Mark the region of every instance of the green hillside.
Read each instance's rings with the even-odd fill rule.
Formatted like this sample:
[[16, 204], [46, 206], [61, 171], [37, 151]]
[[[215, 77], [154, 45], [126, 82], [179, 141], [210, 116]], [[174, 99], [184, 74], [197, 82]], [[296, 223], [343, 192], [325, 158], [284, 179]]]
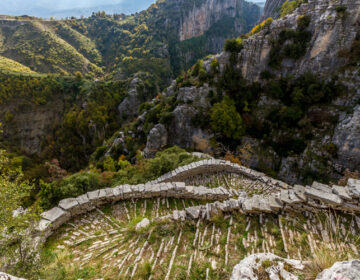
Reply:
[[[65, 75], [72, 75], [79, 72], [90, 77], [101, 77], [105, 75], [107, 80], [115, 78], [124, 79], [140, 71], [153, 73], [162, 88], [169, 84], [172, 79], [204, 56], [221, 51], [224, 40], [248, 31], [256, 22], [260, 16], [260, 7], [243, 1], [238, 1], [235, 14], [229, 16], [226, 11], [200, 35], [180, 42], [181, 25], [190, 20], [186, 18], [188, 13], [193, 9], [199, 8], [205, 1], [192, 0], [179, 2], [170, 0], [160, 1], [152, 5], [146, 10], [132, 16], [118, 15], [108, 15], [103, 12], [98, 12], [87, 18], [60, 20], [44, 20], [28, 17], [6, 18], [0, 21], [0, 55], [16, 61], [39, 73], [53, 73]], [[216, 42], [214, 47], [211, 42]]]
[[9, 72], [28, 73], [36, 73], [30, 69], [30, 68], [19, 63], [11, 59], [1, 56], [0, 57], [0, 69], [3, 71]]

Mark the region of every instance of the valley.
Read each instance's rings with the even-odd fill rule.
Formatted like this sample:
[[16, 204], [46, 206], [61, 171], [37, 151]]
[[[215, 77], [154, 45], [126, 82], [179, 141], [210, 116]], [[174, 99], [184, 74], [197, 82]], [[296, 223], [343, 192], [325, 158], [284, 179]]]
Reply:
[[[242, 0], [159, 0], [144, 10], [130, 15], [95, 12], [89, 17], [58, 19], [44, 19], [31, 16], [0, 16], [0, 231], [0, 271], [28, 279], [144, 279], [319, 280], [360, 280], [360, 200], [360, 1], [301, 0], [289, 1], [267, 0], [264, 7]], [[0, 273], [0, 279], [20, 279]]]

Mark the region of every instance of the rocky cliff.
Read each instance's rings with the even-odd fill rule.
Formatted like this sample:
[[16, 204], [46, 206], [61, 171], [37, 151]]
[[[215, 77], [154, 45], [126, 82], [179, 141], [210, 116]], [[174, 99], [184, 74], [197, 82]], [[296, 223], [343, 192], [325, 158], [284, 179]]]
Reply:
[[[193, 5], [191, 9], [185, 14], [180, 26], [179, 36], [181, 41], [202, 35], [211, 28], [214, 24], [227, 17], [228, 18], [238, 19], [234, 27], [236, 33], [240, 34], [246, 32], [249, 27], [253, 24], [253, 20], [256, 19], [259, 10], [256, 6], [244, 1], [234, 0], [220, 1], [222, 0], [209, 0], [204, 2], [199, 6]], [[240, 20], [240, 15], [250, 19], [250, 21], [243, 24]]]
[[[226, 74], [230, 63], [234, 64], [236, 70], [240, 75], [237, 79], [241, 77], [250, 82], [257, 81], [264, 85], [263, 92], [267, 89], [265, 75], [281, 79], [281, 77], [299, 77], [308, 74], [319, 75], [319, 79], [328, 80], [336, 75], [346, 88], [340, 91], [338, 97], [329, 102], [314, 104], [306, 109], [305, 123], [310, 120], [312, 124], [310, 141], [305, 139], [302, 147], [294, 154], [284, 154], [269, 147], [263, 148], [264, 141], [251, 137], [243, 137], [240, 147], [249, 144], [254, 152], [249, 161], [250, 166], [264, 170], [275, 170], [279, 177], [291, 183], [298, 182], [311, 175], [324, 174], [320, 177], [339, 178], [345, 170], [359, 171], [360, 161], [359, 147], [358, 114], [358, 103], [360, 99], [358, 68], [358, 62], [349, 54], [356, 48], [359, 36], [360, 1], [356, 0], [335, 3], [326, 0], [318, 1], [310, 1], [288, 15], [273, 22], [254, 35], [243, 40], [242, 50], [235, 54], [224, 53], [204, 59], [203, 66], [207, 73], [211, 75], [213, 61], [217, 61], [220, 74], [197, 86], [184, 86], [174, 83], [164, 94], [175, 98], [178, 104], [172, 112], [173, 117], [167, 130], [167, 145], [177, 145], [188, 148], [208, 150], [214, 135], [209, 126], [200, 125], [209, 118], [208, 113], [212, 106], [209, 102], [215, 92], [219, 92], [219, 86], [215, 84]], [[272, 113], [285, 105], [282, 100], [272, 98], [261, 92], [250, 118], [265, 124]], [[302, 139], [304, 130], [293, 127], [276, 129], [277, 133], [270, 134], [271, 140], [286, 146], [296, 139]], [[290, 48], [301, 50], [295, 55], [288, 53]], [[305, 36], [302, 40], [295, 36]], [[271, 63], [277, 59], [277, 65]], [[245, 112], [245, 117], [249, 118], [249, 114]], [[293, 140], [286, 142], [289, 136]], [[282, 40], [282, 36], [290, 36]], [[306, 21], [305, 28], [302, 21]]]
[[[244, 77], [250, 80], [258, 80], [261, 73], [266, 70], [270, 70], [279, 75], [298, 75], [307, 72], [324, 73], [328, 73], [338, 69], [347, 62], [343, 56], [339, 55], [342, 51], [350, 49], [359, 31], [359, 22], [360, 4], [358, 0], [352, 0], [345, 2], [341, 6], [339, 1], [337, 4], [330, 1], [314, 1], [310, 0], [303, 4], [291, 14], [274, 21], [271, 25], [248, 39], [244, 41], [244, 48], [240, 53], [238, 59], [239, 63], [238, 66], [241, 70]], [[311, 38], [307, 46], [305, 54], [298, 59], [293, 59], [287, 58], [283, 59], [277, 71], [269, 66], [269, 61], [274, 41], [280, 33], [282, 31], [287, 28], [296, 29], [298, 17], [308, 15], [311, 19], [308, 29], [311, 34]], [[344, 7], [347, 11], [339, 13], [337, 7]]]
[[266, 1], [261, 18], [261, 20], [264, 20], [270, 17], [275, 19], [275, 18], [279, 17], [280, 13], [280, 11], [282, 4], [286, 1], [284, 0], [270, 0]]

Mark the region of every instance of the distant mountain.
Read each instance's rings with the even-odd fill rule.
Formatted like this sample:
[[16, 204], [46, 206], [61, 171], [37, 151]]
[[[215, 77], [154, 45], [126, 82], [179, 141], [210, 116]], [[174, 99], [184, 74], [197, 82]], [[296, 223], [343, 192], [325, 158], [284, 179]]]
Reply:
[[64, 18], [73, 16], [74, 17], [82, 17], [80, 16], [88, 17], [94, 12], [100, 11], [104, 11], [108, 14], [114, 14], [118, 13], [131, 14], [141, 11], [147, 8], [154, 0], [140, 0], [135, 2], [126, 0], [122, 3], [117, 4], [101, 5], [97, 6], [88, 8], [80, 8], [70, 9], [55, 11], [49, 11], [45, 17]]
[[153, 0], [139, 0], [135, 1], [125, 0], [111, 0], [99, 1], [95, 0], [91, 1], [77, 1], [74, 4], [67, 0], [59, 0], [58, 3], [53, 3], [47, 0], [36, 0], [32, 1], [28, 0], [14, 0], [11, 5], [0, 2], [0, 14], [12, 15], [17, 16], [26, 15], [47, 18], [53, 17], [57, 18], [89, 16], [94, 12], [103, 11], [110, 14], [117, 13], [122, 13], [131, 14], [146, 9], [151, 3], [156, 2]]

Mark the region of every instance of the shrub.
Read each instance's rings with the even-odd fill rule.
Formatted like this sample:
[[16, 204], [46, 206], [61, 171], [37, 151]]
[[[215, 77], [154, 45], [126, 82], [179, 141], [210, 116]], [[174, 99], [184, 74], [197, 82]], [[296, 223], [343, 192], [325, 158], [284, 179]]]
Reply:
[[96, 150], [94, 154], [94, 157], [97, 162], [102, 156], [104, 156], [105, 153], [107, 149], [107, 146], [103, 145], [105, 146], [99, 146]]
[[270, 17], [268, 18], [267, 19], [263, 21], [259, 24], [252, 28], [252, 29], [249, 33], [249, 35], [253, 35], [259, 32], [265, 28], [268, 28], [271, 24], [273, 22], [273, 18]]
[[100, 174], [91, 172], [80, 172], [64, 178], [60, 181], [56, 181], [50, 184], [43, 182], [40, 183], [41, 191], [40, 189], [39, 195], [41, 203], [45, 209], [49, 208], [55, 204], [62, 199], [70, 197], [75, 197], [90, 191], [101, 188]]
[[235, 139], [240, 139], [244, 132], [244, 125], [242, 119], [240, 115], [236, 110], [235, 104], [229, 97], [225, 97], [221, 103], [216, 103], [211, 110], [210, 117], [210, 125], [213, 131], [220, 134], [225, 137]]
[[347, 9], [347, 7], [343, 5], [339, 5], [337, 6], [336, 7], [336, 11], [339, 15], [343, 16]]
[[145, 183], [158, 177], [180, 166], [185, 165], [198, 160], [198, 158], [194, 156], [182, 149], [178, 147], [174, 146], [163, 151], [157, 153], [154, 158], [150, 159], [141, 159], [140, 157], [135, 165], [128, 165], [122, 169], [117, 172], [113, 180], [113, 185], [120, 184], [134, 184]]
[[286, 15], [291, 13], [303, 3], [305, 2], [304, 0], [300, 0], [292, 1], [287, 0], [282, 4], [281, 9], [281, 13], [280, 17], [282, 17]]
[[233, 38], [235, 39], [230, 39], [226, 40], [224, 49], [226, 52], [235, 53], [239, 53], [243, 48], [243, 42], [241, 38]]
[[303, 30], [309, 26], [311, 20], [311, 16], [310, 15], [307, 15], [303, 16], [299, 16], [297, 20], [297, 25], [299, 30]]
[[208, 79], [208, 74], [206, 70], [203, 68], [202, 67], [199, 71], [199, 73], [198, 77], [200, 82], [202, 82], [206, 81], [207, 77]]
[[269, 80], [275, 76], [270, 72], [271, 71], [266, 70], [260, 73], [260, 79], [265, 80]]
[[210, 67], [210, 71], [212, 75], [214, 75], [218, 73], [219, 69], [219, 63], [217, 59], [213, 59], [211, 62]]
[[103, 167], [105, 171], [115, 172], [116, 170], [116, 168], [114, 160], [111, 158], [113, 157], [107, 156], [104, 161], [103, 163]]

